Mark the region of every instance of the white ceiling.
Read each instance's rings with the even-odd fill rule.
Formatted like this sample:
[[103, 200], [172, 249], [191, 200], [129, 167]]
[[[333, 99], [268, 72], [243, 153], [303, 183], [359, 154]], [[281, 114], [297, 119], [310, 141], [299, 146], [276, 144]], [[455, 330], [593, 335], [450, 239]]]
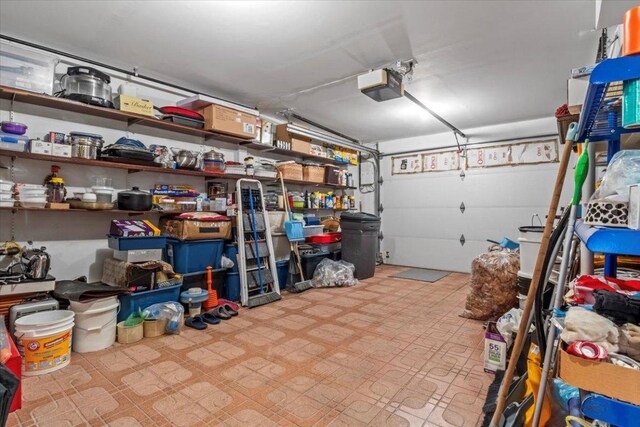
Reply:
[[1, 1], [0, 6], [0, 32], [127, 69], [138, 66], [139, 72], [272, 111], [293, 107], [298, 114], [367, 142], [441, 132], [446, 128], [404, 98], [379, 104], [358, 92], [355, 75], [400, 59], [416, 58], [419, 64], [408, 91], [461, 129], [549, 116], [565, 101], [566, 82], [570, 69], [593, 61], [599, 33], [593, 31], [596, 10], [592, 1], [557, 1], [327, 2], [277, 2], [45, 1]]

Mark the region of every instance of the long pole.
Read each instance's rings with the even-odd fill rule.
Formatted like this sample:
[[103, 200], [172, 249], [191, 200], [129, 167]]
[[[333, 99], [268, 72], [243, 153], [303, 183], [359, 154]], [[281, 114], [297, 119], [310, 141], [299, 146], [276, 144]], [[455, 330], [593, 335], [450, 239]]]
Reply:
[[[565, 145], [563, 150], [548, 212], [545, 226], [535, 266], [524, 309], [523, 308], [522, 319], [529, 319], [531, 314], [539, 281], [544, 268], [544, 259], [547, 252], [557, 210], [568, 166], [577, 127], [577, 123], [572, 123], [567, 134]], [[521, 321], [519, 328], [511, 355], [498, 395], [495, 412], [491, 421], [491, 427], [498, 427], [501, 415], [504, 410], [509, 388], [514, 376], [516, 365], [522, 351], [528, 331], [528, 321]]]

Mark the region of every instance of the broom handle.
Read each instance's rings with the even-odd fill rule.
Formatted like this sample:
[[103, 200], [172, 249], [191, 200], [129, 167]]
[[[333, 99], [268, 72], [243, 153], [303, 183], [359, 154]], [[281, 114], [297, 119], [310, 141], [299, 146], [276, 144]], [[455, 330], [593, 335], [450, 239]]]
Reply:
[[285, 211], [287, 219], [289, 220], [291, 219], [289, 211], [288, 198], [286, 190], [284, 184], [282, 173], [279, 169], [278, 173], [282, 189], [284, 201]]
[[571, 155], [576, 124], [572, 123], [566, 139], [559, 166], [551, 201], [548, 212], [545, 226], [530, 286], [528, 291], [527, 298], [523, 311], [519, 327], [514, 345], [508, 365], [500, 387], [495, 411], [490, 426], [495, 427], [499, 425], [500, 418], [504, 409], [508, 393], [514, 374], [517, 362], [521, 354], [527, 336], [528, 322], [524, 319], [529, 319], [532, 309], [538, 284], [542, 273], [545, 255], [547, 251], [562, 190], [569, 161]]

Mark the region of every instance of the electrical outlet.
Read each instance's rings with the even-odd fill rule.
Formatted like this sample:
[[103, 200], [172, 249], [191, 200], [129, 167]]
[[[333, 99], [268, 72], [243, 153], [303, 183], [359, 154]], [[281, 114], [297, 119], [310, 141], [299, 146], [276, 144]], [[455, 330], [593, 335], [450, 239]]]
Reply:
[[385, 254], [386, 259], [390, 258], [390, 254], [389, 251], [386, 251]]

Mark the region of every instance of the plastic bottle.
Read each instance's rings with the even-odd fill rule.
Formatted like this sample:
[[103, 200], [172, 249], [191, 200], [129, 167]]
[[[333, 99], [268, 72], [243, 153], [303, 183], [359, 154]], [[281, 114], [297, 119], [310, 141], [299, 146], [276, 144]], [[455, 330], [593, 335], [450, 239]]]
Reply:
[[338, 195], [337, 197], [334, 205], [335, 209], [342, 209], [342, 197]]

